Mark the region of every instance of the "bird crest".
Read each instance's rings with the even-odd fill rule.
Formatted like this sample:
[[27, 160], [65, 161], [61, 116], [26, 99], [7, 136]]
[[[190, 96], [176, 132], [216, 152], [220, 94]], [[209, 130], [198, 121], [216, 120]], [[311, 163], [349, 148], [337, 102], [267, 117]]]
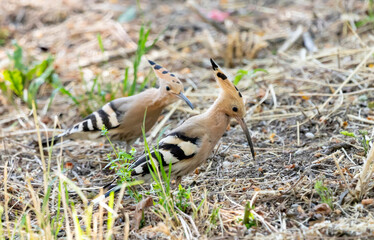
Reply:
[[220, 88], [223, 92], [232, 96], [235, 98], [239, 99], [242, 98], [242, 94], [241, 93], [238, 89], [229, 79], [226, 73], [220, 68], [218, 64], [213, 61], [215, 60], [210, 59], [214, 73], [215, 78]]
[[158, 78], [166, 81], [170, 83], [175, 83], [180, 84], [180, 80], [172, 73], [167, 70], [167, 69], [156, 63], [150, 60], [148, 60], [148, 61], [152, 67], [155, 73]]

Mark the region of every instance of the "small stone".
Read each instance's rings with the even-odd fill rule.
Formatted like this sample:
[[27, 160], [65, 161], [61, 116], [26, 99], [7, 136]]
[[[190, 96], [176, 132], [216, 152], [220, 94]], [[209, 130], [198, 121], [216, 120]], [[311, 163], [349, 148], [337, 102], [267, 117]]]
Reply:
[[308, 138], [313, 139], [315, 137], [313, 133], [309, 132], [308, 132], [304, 135]]
[[227, 168], [231, 166], [232, 165], [231, 162], [227, 161], [225, 161], [222, 163], [223, 167], [223, 168]]
[[296, 208], [300, 205], [296, 203], [294, 204], [293, 205], [292, 203], [291, 208]]
[[300, 155], [304, 153], [304, 150], [303, 149], [299, 149], [293, 154], [298, 155]]

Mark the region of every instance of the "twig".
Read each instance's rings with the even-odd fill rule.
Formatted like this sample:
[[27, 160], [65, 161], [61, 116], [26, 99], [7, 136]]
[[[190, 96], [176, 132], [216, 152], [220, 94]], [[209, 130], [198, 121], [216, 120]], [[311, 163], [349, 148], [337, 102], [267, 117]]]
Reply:
[[273, 109], [276, 109], [277, 105], [277, 100], [273, 85], [271, 83], [269, 86], [269, 90], [273, 99], [273, 105], [274, 103]]
[[370, 52], [369, 52], [361, 62], [354, 70], [336, 90], [333, 94], [333, 95], [328, 98], [322, 105], [320, 109], [321, 110], [323, 110], [326, 106], [332, 99], [335, 96], [340, 92], [343, 88], [353, 77], [366, 62], [373, 54], [374, 52], [374, 48], [371, 48]]
[[252, 208], [253, 207], [256, 200], [257, 199], [258, 191], [256, 191], [253, 196], [250, 202], [250, 207]]
[[33, 100], [32, 105], [33, 113], [34, 117], [34, 121], [38, 138], [39, 149], [41, 157], [43, 173], [44, 190], [44, 194], [47, 194], [48, 188], [48, 174], [46, 168], [45, 158], [42, 143], [41, 136], [39, 126], [39, 122], [37, 116], [35, 103]]
[[362, 52], [366, 52], [371, 49], [369, 48], [351, 49], [340, 50], [338, 46], [337, 48], [333, 48], [329, 50], [330, 49], [325, 49], [322, 51], [313, 55], [307, 56], [306, 60], [317, 59], [334, 56], [334, 55], [338, 55], [342, 58], [343, 57], [353, 55]]
[[292, 34], [284, 43], [279, 49], [278, 52], [284, 52], [288, 50], [301, 36], [303, 32], [303, 28], [302, 25], [298, 25], [297, 29], [292, 33]]
[[316, 160], [315, 160], [311, 163], [312, 165], [318, 163], [319, 163], [325, 160], [332, 158], [333, 155], [335, 154], [339, 154], [341, 153], [339, 150], [327, 156], [325, 156]]
[[7, 171], [8, 161], [6, 161], [4, 167], [4, 201], [5, 201], [4, 205], [5, 211], [4, 210], [5, 216], [6, 224], [8, 235], [9, 236], [11, 235], [10, 232], [9, 216], [8, 211], [8, 207], [9, 197], [7, 191], [8, 189], [7, 185], [8, 181]]
[[[340, 85], [341, 84], [329, 83], [320, 82], [315, 80], [311, 80], [295, 77], [290, 77], [287, 79], [294, 81], [299, 81], [309, 83], [313, 86], [317, 85], [329, 87], [339, 87]], [[348, 83], [344, 86], [349, 87], [354, 87], [360, 85], [371, 83], [374, 81], [372, 79], [368, 79], [359, 82], [353, 83]], [[295, 96], [303, 96], [311, 94], [314, 94], [305, 92], [304, 93], [300, 94], [302, 93], [296, 94], [298, 93], [289, 93], [290, 95]], [[325, 95], [319, 95], [322, 96], [330, 96], [333, 94], [327, 94]], [[356, 92], [349, 92], [352, 93], [362, 93], [358, 91]], [[321, 93], [319, 94], [323, 94], [325, 93]]]
[[307, 31], [302, 34], [302, 35], [305, 47], [306, 47], [309, 52], [314, 52], [318, 51], [318, 49], [314, 43], [310, 33]]
[[343, 146], [341, 149], [347, 158], [355, 165], [356, 165], [358, 164], [354, 162], [348, 154], [344, 148]]
[[342, 106], [344, 101], [344, 97], [342, 92], [340, 89], [339, 93], [340, 92], [339, 96], [340, 96], [338, 104], [335, 105], [332, 111], [331, 111], [326, 115], [323, 117], [326, 119], [328, 118]]
[[295, 113], [276, 114], [270, 115], [262, 115], [262, 117], [259, 113], [259, 116], [251, 116], [249, 119], [249, 121], [253, 121], [260, 120], [258, 121], [267, 120], [273, 120], [283, 118], [287, 118], [296, 117], [301, 115], [303, 114], [299, 112], [295, 112]]
[[353, 196], [354, 196], [354, 192], [351, 189], [341, 169], [339, 163], [344, 157], [344, 155], [341, 155], [338, 160], [337, 158], [336, 160], [336, 157], [334, 153], [333, 157], [334, 161], [339, 173], [346, 185], [349, 191], [352, 195]]
[[193, 239], [191, 238], [193, 237], [189, 227], [188, 228], [188, 224], [185, 221], [181, 216], [178, 216], [180, 220], [182, 226], [184, 230], [184, 234], [187, 240]]
[[297, 123], [297, 146], [300, 146], [300, 125], [298, 120]]
[[127, 49], [121, 48], [111, 51], [107, 51], [100, 55], [95, 57], [96, 58], [84, 59], [79, 61], [79, 67], [83, 68], [91, 65], [100, 64], [104, 62], [107, 62], [129, 56], [127, 55], [133, 53], [137, 50], [135, 49]]
[[[10, 137], [19, 135], [30, 134], [37, 133], [38, 131], [37, 129], [33, 129], [31, 130], [27, 130], [23, 131], [15, 132], [8, 133], [1, 136], [0, 135], [0, 139]], [[41, 132], [58, 132], [62, 133], [63, 131], [64, 130], [54, 129], [46, 129]]]
[[188, 219], [189, 219], [189, 222], [190, 220], [192, 226], [194, 230], [197, 235], [198, 238], [200, 235], [200, 234], [193, 220], [190, 216], [186, 214], [178, 208], [176, 208], [180, 214], [181, 214]]
[[370, 124], [374, 124], [374, 121], [366, 119], [359, 117], [349, 114], [347, 115], [349, 119], [357, 120], [362, 122]]
[[265, 220], [263, 217], [258, 214], [253, 210], [251, 210], [251, 212], [254, 216], [255, 217], [260, 221], [262, 222], [265, 227], [270, 231], [268, 232], [278, 232], [278, 230]]
[[[337, 95], [336, 94], [322, 93], [314, 93], [304, 92], [302, 93], [289, 93], [289, 96], [322, 96], [337, 97]], [[374, 90], [374, 88], [365, 88], [367, 89], [363, 89], [356, 91], [342, 94], [340, 95], [347, 96], [348, 96], [360, 94], [367, 92], [373, 92]], [[360, 84], [358, 83], [354, 85], [356, 86]]]
[[365, 44], [357, 33], [355, 28], [356, 28], [354, 24], [353, 19], [350, 19], [349, 23], [347, 22], [346, 24], [351, 31], [359, 41], [361, 46], [365, 48], [369, 47]]
[[[130, 222], [129, 218], [129, 214], [126, 212], [125, 214], [124, 212], [125, 219], [124, 235], [124, 240], [128, 240], [129, 236]], [[122, 210], [124, 211], [124, 209], [120, 209]]]

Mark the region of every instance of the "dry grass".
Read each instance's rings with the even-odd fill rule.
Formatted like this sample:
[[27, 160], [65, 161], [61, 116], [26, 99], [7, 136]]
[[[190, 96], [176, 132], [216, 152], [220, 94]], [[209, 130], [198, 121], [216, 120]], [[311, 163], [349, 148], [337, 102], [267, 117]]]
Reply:
[[[182, 186], [191, 187], [190, 206], [185, 214], [176, 208], [174, 217], [157, 205], [145, 211], [145, 226], [138, 230], [134, 228], [135, 200], [125, 195], [124, 199], [118, 196], [106, 204], [114, 211], [110, 214], [103, 206], [91, 208], [87, 205], [114, 176], [114, 172], [105, 168], [107, 154], [114, 154], [109, 145], [90, 142], [67, 142], [50, 150], [29, 147], [30, 140], [38, 141], [55, 130], [56, 125], [66, 128], [80, 119], [80, 108], [65, 96], [57, 95], [47, 112], [48, 95], [53, 89], [46, 87], [41, 89], [37, 103], [39, 111], [33, 112], [18, 100], [13, 104], [0, 94], [0, 214], [0, 239], [109, 238], [112, 233], [115, 239], [158, 238], [181, 239], [225, 239], [237, 236], [251, 239], [349, 237], [368, 237], [374, 234], [373, 207], [373, 170], [374, 148], [369, 149], [367, 156], [359, 141], [339, 133], [344, 130], [359, 135], [358, 130], [366, 130], [370, 139], [374, 137], [374, 93], [373, 23], [368, 23], [356, 28], [355, 22], [365, 20], [370, 9], [369, 1], [275, 1], [270, 3], [249, 4], [245, 1], [192, 1], [187, 4], [183, 2], [140, 1], [141, 12], [132, 22], [120, 23], [115, 19], [132, 6], [136, 8], [136, 3], [64, 1], [51, 5], [42, 0], [34, 1], [7, 1], [0, 6], [0, 37], [7, 33], [5, 45], [0, 48], [0, 69], [6, 69], [10, 64], [6, 54], [11, 48], [10, 39], [16, 39], [28, 55], [40, 60], [51, 54], [55, 56], [55, 67], [66, 89], [75, 94], [85, 93], [84, 85], [92, 86], [93, 76], [100, 75], [99, 81], [116, 85], [123, 79], [125, 68], [131, 66], [140, 27], [143, 22], [151, 21], [150, 42], [160, 34], [160, 39], [147, 56], [179, 75], [191, 92], [188, 96], [197, 108], [192, 111], [181, 105], [168, 107], [174, 112], [171, 116], [165, 111], [165, 119], [148, 134], [150, 143], [161, 129], [169, 123], [171, 129], [189, 117], [206, 110], [218, 94], [209, 65], [209, 57], [215, 58], [233, 75], [240, 69], [250, 70], [256, 68], [266, 69], [270, 74], [258, 73], [250, 79], [245, 77], [238, 85], [246, 99], [248, 108], [246, 120], [251, 130], [257, 156], [253, 162], [243, 135], [234, 121], [207, 162], [182, 180]], [[319, 211], [320, 198], [315, 189], [315, 183], [320, 180], [332, 192], [333, 209], [328, 213]], [[224, 23], [218, 24], [203, 15], [216, 7], [231, 13]], [[251, 211], [256, 226], [247, 229], [241, 222], [247, 201], [254, 207]], [[144, 57], [139, 69], [139, 84], [147, 74], [149, 67]], [[99, 32], [106, 52], [101, 52], [96, 37]], [[139, 190], [145, 196], [157, 197], [146, 187]], [[143, 142], [139, 140], [135, 145], [140, 155], [143, 150]]]

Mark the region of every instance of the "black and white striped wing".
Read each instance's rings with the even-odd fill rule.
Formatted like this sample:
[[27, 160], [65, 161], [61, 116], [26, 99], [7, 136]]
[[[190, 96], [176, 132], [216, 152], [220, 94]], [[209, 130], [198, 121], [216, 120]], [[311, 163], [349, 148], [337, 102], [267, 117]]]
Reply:
[[43, 146], [51, 146], [52, 142], [56, 143], [60, 141], [64, 137], [75, 139], [78, 138], [86, 139], [90, 139], [94, 140], [101, 137], [102, 126], [105, 126], [107, 130], [113, 129], [119, 127], [125, 113], [127, 105], [129, 98], [120, 98], [106, 104], [99, 110], [94, 112], [72, 127], [68, 129], [64, 132], [54, 137], [42, 141]]
[[94, 112], [75, 125], [56, 137], [54, 139], [58, 139], [64, 136], [74, 138], [77, 136], [82, 137], [83, 134], [85, 134], [85, 138], [90, 139], [94, 139], [101, 136], [100, 130], [101, 131], [103, 126], [105, 126], [107, 130], [113, 129], [119, 127], [122, 118], [125, 112], [119, 110], [118, 105], [121, 99], [116, 99], [116, 103], [113, 101], [106, 104], [100, 109]]
[[107, 130], [114, 129], [112, 128], [116, 128], [120, 125], [120, 121], [119, 119], [121, 115], [121, 111], [120, 113], [115, 107], [112, 101], [109, 103], [105, 104], [101, 109], [95, 112], [94, 112], [85, 118], [80, 122], [76, 124], [66, 132], [67, 135], [72, 134], [76, 132], [80, 132], [85, 131], [83, 132], [92, 131], [101, 131], [103, 125], [104, 126], [105, 126]]
[[[201, 140], [196, 137], [188, 137], [183, 133], [179, 132], [175, 132], [168, 135], [160, 141], [158, 150], [158, 154], [161, 162], [164, 168], [167, 173], [170, 162], [172, 163], [172, 174], [173, 176], [173, 166], [177, 165], [179, 162], [193, 158], [197, 153], [200, 147]], [[139, 178], [137, 179], [147, 181], [151, 180], [151, 176], [150, 171], [152, 167], [151, 161], [148, 154], [144, 155], [135, 161], [130, 167], [132, 170], [131, 175], [135, 178]], [[102, 196], [94, 200], [93, 203], [95, 204], [99, 202], [109, 196], [111, 192], [115, 192], [120, 191], [121, 185], [116, 185], [113, 187]], [[153, 150], [150, 155], [155, 166], [159, 167], [159, 161], [157, 157], [157, 153]], [[179, 171], [175, 169], [174, 170]]]
[[[162, 165], [167, 169], [170, 163], [175, 164], [184, 160], [187, 160], [194, 157], [198, 151], [200, 142], [197, 137], [188, 137], [184, 134], [179, 132], [175, 132], [168, 135], [160, 141], [158, 151]], [[144, 155], [136, 161], [130, 168], [134, 169], [133, 170], [131, 175], [135, 177], [137, 176], [147, 178], [150, 173], [150, 169], [153, 169], [148, 155]], [[152, 151], [151, 154], [152, 159], [157, 166], [159, 166], [159, 161], [155, 151]], [[173, 173], [173, 166], [172, 171]]]

